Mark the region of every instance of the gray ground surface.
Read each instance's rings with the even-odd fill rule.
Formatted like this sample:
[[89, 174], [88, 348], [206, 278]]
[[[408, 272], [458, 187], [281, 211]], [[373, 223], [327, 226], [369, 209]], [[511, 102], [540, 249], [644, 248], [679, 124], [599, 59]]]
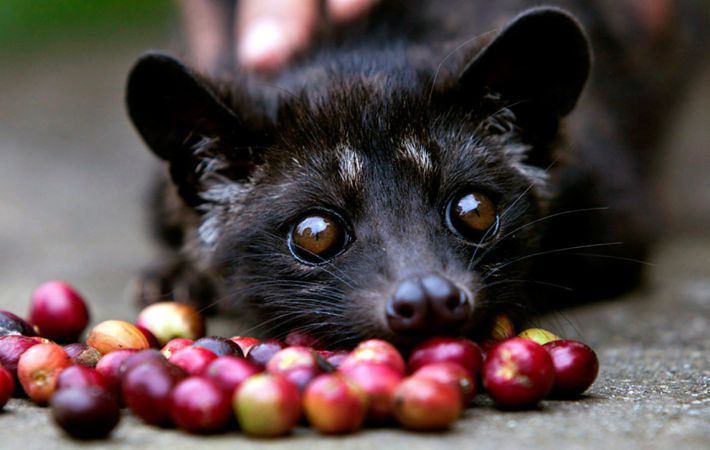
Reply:
[[[485, 403], [469, 410], [450, 432], [443, 434], [415, 434], [390, 429], [370, 430], [342, 438], [319, 437], [309, 430], [299, 429], [293, 437], [270, 441], [250, 440], [238, 434], [199, 438], [145, 426], [127, 415], [110, 441], [85, 445], [100, 448], [192, 448], [209, 445], [214, 448], [370, 448], [709, 448], [710, 432], [710, 234], [705, 231], [710, 221], [709, 136], [710, 76], [706, 76], [693, 95], [668, 144], [669, 153], [661, 175], [662, 197], [669, 205], [668, 235], [653, 258], [648, 288], [621, 299], [551, 316], [547, 321], [551, 328], [588, 342], [598, 351], [602, 366], [600, 377], [587, 398], [573, 402], [544, 402], [539, 410], [524, 412], [500, 412]], [[122, 81], [135, 56], [150, 46], [139, 39], [124, 39], [121, 47], [108, 49], [95, 45], [57, 46], [23, 59], [12, 59], [0, 69], [0, 307], [24, 314], [31, 289], [50, 277], [66, 279], [77, 285], [91, 301], [94, 319], [131, 318], [136, 314], [127, 297], [130, 276], [151, 257], [151, 247], [143, 222], [140, 203], [153, 161], [126, 122], [122, 107]], [[50, 423], [47, 411], [13, 399], [0, 416], [0, 448], [76, 448], [79, 444], [67, 439]], [[229, 322], [221, 320], [212, 330], [228, 332]]]

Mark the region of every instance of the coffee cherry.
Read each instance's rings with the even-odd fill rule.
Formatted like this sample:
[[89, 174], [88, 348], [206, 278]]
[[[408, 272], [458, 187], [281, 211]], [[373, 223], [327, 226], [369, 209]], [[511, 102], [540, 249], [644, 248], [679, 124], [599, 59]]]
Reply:
[[287, 346], [278, 340], [269, 339], [258, 343], [251, 347], [247, 355], [248, 360], [260, 368], [265, 368], [272, 357], [281, 350]]
[[171, 340], [162, 347], [161, 352], [165, 358], [169, 358], [174, 353], [183, 348], [191, 346], [194, 342], [193, 340], [182, 338], [176, 338]]
[[291, 346], [295, 346], [306, 347], [315, 349], [319, 347], [319, 339], [302, 331], [293, 330], [295, 331], [290, 331], [284, 340], [286, 345]]
[[233, 398], [233, 407], [238, 421], [242, 430], [249, 435], [267, 437], [284, 435], [290, 432], [297, 424], [301, 413], [300, 395], [297, 388], [282, 375], [258, 374], [247, 379], [236, 391]]
[[66, 353], [61, 346], [54, 344], [38, 344], [28, 349], [20, 356], [17, 368], [19, 380], [26, 394], [36, 403], [42, 405], [46, 403], [55, 391], [58, 377], [62, 370], [72, 365]]
[[483, 380], [485, 388], [492, 399], [499, 405], [505, 407], [528, 407], [534, 405], [544, 398], [552, 389], [555, 375], [552, 360], [546, 350], [541, 346], [532, 341], [521, 338], [513, 338], [502, 342], [490, 350], [483, 369]]
[[144, 327], [139, 325], [135, 325], [138, 330], [143, 334], [149, 344], [149, 348], [160, 349], [161, 346], [154, 334], [151, 331]]
[[115, 400], [105, 389], [95, 387], [74, 387], [60, 390], [52, 398], [50, 403], [52, 418], [71, 437], [79, 439], [98, 439], [107, 437], [120, 420], [120, 410]]
[[365, 363], [355, 365], [339, 369], [338, 371], [354, 382], [366, 393], [368, 400], [367, 418], [377, 422], [385, 422], [392, 418], [392, 403], [395, 391], [404, 378], [402, 374], [388, 365]]
[[205, 324], [204, 319], [195, 308], [187, 304], [172, 302], [159, 302], [151, 305], [142, 310], [135, 323], [151, 331], [161, 345], [164, 345], [174, 338], [182, 338], [194, 340], [205, 336]]
[[123, 375], [121, 384], [122, 390], [122, 396], [126, 404], [134, 414], [141, 418], [146, 423], [156, 425], [167, 425], [171, 423], [170, 414], [171, 404], [170, 395], [175, 385], [187, 375], [180, 367], [167, 363], [153, 360], [144, 362], [130, 369]]
[[211, 351], [218, 356], [236, 356], [243, 357], [243, 353], [238, 344], [226, 338], [217, 336], [207, 336], [209, 337], [204, 337], [197, 340], [191, 345], [194, 347], [201, 347]]
[[167, 364], [167, 360], [157, 349], [148, 349], [137, 351], [121, 361], [119, 369], [119, 377], [123, 377], [123, 375], [132, 369], [132, 368], [149, 361], [163, 364]]
[[322, 357], [335, 369], [339, 368], [342, 363], [347, 357], [350, 353], [347, 351], [342, 350], [338, 351], [327, 352], [330, 354], [325, 355], [321, 354]]
[[171, 401], [172, 407], [170, 411], [171, 418], [177, 426], [189, 432], [196, 433], [206, 433], [218, 431], [225, 429], [232, 415], [231, 400], [231, 395], [225, 394], [217, 384], [207, 378], [193, 376], [180, 381], [175, 387], [171, 395]]
[[503, 340], [511, 338], [515, 336], [515, 328], [511, 319], [506, 314], [500, 314], [495, 318], [494, 325], [491, 330], [489, 337], [483, 340], [480, 344], [480, 348], [484, 356], [485, 357], [491, 349]]
[[545, 344], [543, 347], [551, 356], [555, 372], [555, 380], [551, 395], [560, 398], [572, 398], [580, 396], [592, 385], [597, 376], [599, 369], [599, 363], [596, 353], [588, 346], [580, 342], [572, 340], [558, 340]]
[[46, 338], [62, 342], [69, 341], [75, 341], [85, 329], [89, 321], [89, 312], [84, 300], [75, 289], [66, 283], [59, 281], [49, 281], [39, 286], [33, 293], [31, 298], [29, 319], [39, 330], [39, 334]]
[[86, 367], [94, 368], [102, 357], [102, 355], [98, 350], [83, 343], [73, 343], [63, 347], [73, 364], [80, 365]]
[[182, 368], [187, 373], [191, 375], [201, 375], [208, 365], [217, 358], [217, 355], [205, 348], [199, 347], [186, 347], [172, 354], [168, 361]]
[[231, 356], [223, 356], [216, 359], [209, 364], [202, 374], [216, 383], [227, 395], [231, 396], [235, 391], [245, 380], [262, 371], [256, 365], [242, 358]]
[[483, 363], [482, 353], [479, 347], [474, 343], [468, 339], [448, 337], [434, 337], [421, 343], [414, 348], [410, 356], [408, 363], [409, 369], [413, 372], [426, 365], [441, 362], [450, 362], [458, 364], [469, 372], [470, 376], [474, 379], [479, 374]]
[[118, 350], [108, 353], [101, 358], [97, 364], [95, 369], [103, 376], [110, 392], [119, 400], [119, 404], [122, 402], [121, 397], [121, 367], [125, 360], [132, 355], [138, 352], [136, 349], [125, 349], [123, 350]]
[[340, 434], [353, 432], [362, 427], [367, 407], [367, 398], [363, 390], [356, 384], [339, 374], [322, 374], [316, 378], [309, 384], [304, 393], [303, 404], [304, 411], [310, 424], [322, 433], [329, 434]]
[[476, 379], [472, 378], [468, 371], [458, 364], [450, 362], [440, 362], [422, 366], [411, 376], [430, 379], [454, 386], [460, 391], [462, 398], [463, 405], [465, 406], [471, 403], [476, 394]]
[[119, 320], [107, 320], [96, 325], [90, 332], [86, 342], [88, 345], [95, 348], [104, 355], [112, 351], [123, 349], [135, 349], [139, 350], [148, 349], [150, 346], [144, 335], [133, 325], [127, 322]]
[[0, 336], [13, 335], [36, 336], [36, 333], [32, 326], [26, 321], [18, 316], [8, 311], [0, 310]]
[[234, 336], [229, 339], [239, 345], [245, 357], [247, 356], [251, 347], [260, 342], [260, 340], [252, 337], [238, 336]]
[[359, 344], [343, 361], [339, 368], [345, 370], [352, 366], [364, 363], [379, 364], [387, 365], [396, 371], [402, 374], [406, 373], [406, 367], [403, 359], [401, 355], [393, 345], [385, 341], [377, 339], [370, 339]]
[[62, 370], [57, 379], [57, 389], [59, 390], [77, 387], [98, 387], [108, 391], [110, 386], [101, 373], [94, 369], [77, 365], [73, 365]]
[[518, 334], [518, 337], [530, 340], [540, 345], [544, 345], [549, 342], [555, 341], [561, 339], [560, 337], [551, 332], [541, 328], [530, 328], [525, 330]]
[[0, 365], [0, 409], [2, 409], [12, 395], [15, 389], [15, 383], [13, 375], [6, 369]]
[[30, 337], [17, 335], [9, 335], [5, 336], [0, 336], [0, 364], [8, 370], [12, 374], [14, 379], [19, 382], [17, 379], [17, 365], [21, 355], [28, 349], [33, 346], [40, 344], [40, 342]]
[[271, 374], [282, 375], [290, 381], [302, 392], [308, 383], [321, 373], [325, 371], [325, 360], [322, 360], [312, 349], [305, 347], [293, 346], [281, 350], [274, 355], [267, 364], [266, 369]]
[[501, 314], [496, 317], [493, 328], [492, 327], [490, 338], [499, 341], [511, 338], [515, 336], [515, 328], [513, 323], [507, 315]]
[[393, 402], [393, 413], [398, 422], [406, 428], [414, 430], [442, 430], [451, 426], [459, 417], [463, 409], [460, 390], [450, 384], [443, 383], [427, 378], [411, 377], [404, 380], [395, 391]]

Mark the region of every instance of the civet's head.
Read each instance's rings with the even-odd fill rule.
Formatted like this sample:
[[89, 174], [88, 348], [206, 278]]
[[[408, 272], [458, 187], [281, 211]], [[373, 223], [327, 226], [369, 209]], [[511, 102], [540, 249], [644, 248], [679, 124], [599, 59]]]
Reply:
[[534, 9], [518, 17], [460, 66], [437, 74], [409, 61], [407, 52], [372, 51], [370, 55], [341, 55], [335, 71], [325, 66], [295, 75], [305, 77], [311, 87], [269, 98], [264, 87], [237, 75], [227, 87], [204, 81], [171, 57], [150, 54], [139, 61], [129, 77], [127, 99], [131, 119], [153, 152], [168, 163], [172, 178], [184, 201], [198, 212], [201, 221], [195, 235], [202, 256], [221, 269], [229, 296], [225, 300], [263, 333], [275, 335], [299, 328], [335, 346], [368, 337], [380, 337], [403, 343], [434, 333], [474, 336], [485, 329], [490, 312], [525, 302], [529, 265], [525, 256], [536, 252], [547, 191], [546, 167], [552, 162], [551, 147], [561, 118], [572, 110], [588, 76], [590, 58], [586, 38], [575, 20], [557, 9]]

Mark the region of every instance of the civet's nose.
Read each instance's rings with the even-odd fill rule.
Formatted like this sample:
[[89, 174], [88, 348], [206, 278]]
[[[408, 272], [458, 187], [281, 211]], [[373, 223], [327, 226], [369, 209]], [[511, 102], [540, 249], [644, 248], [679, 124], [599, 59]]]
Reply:
[[472, 302], [465, 293], [449, 280], [439, 275], [434, 274], [426, 276], [409, 278], [401, 282], [392, 298], [387, 301], [386, 314], [389, 327], [394, 332], [400, 334], [406, 334], [414, 332], [455, 332], [465, 323], [471, 314]]

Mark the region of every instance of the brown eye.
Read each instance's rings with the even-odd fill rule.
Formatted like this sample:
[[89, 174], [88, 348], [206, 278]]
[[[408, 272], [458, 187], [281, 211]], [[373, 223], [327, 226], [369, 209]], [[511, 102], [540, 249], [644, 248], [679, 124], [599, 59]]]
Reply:
[[348, 244], [348, 235], [341, 219], [335, 216], [320, 211], [300, 219], [293, 227], [289, 237], [289, 247], [293, 255], [306, 262], [314, 264], [324, 262], [342, 252]]
[[454, 232], [466, 239], [474, 243], [479, 244], [495, 235], [498, 227], [499, 218], [496, 207], [492, 200], [486, 195], [480, 192], [475, 191], [454, 197], [449, 203], [447, 213], [447, 222]]

